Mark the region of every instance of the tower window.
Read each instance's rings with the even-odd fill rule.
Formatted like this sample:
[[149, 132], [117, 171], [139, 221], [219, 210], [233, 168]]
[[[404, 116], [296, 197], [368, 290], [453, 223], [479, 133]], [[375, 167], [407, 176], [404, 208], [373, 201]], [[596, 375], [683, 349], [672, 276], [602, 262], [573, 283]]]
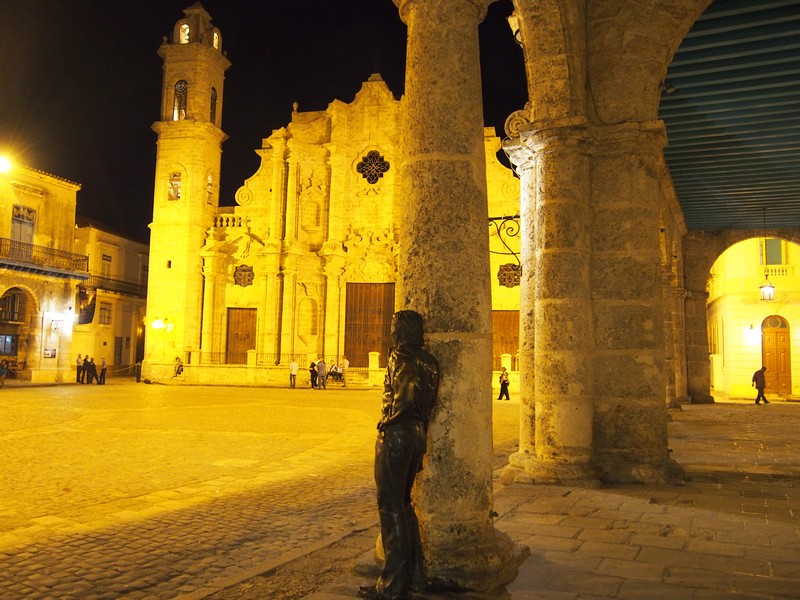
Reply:
[[188, 44], [190, 40], [190, 28], [188, 24], [184, 23], [180, 25], [179, 32], [179, 44]]
[[219, 48], [219, 33], [216, 31], [214, 31], [213, 36], [213, 47], [218, 50]]
[[168, 190], [168, 200], [180, 200], [181, 196], [181, 172], [174, 172], [169, 175]]
[[206, 179], [206, 200], [209, 204], [213, 204], [214, 200], [214, 181], [210, 174]]
[[216, 88], [212, 87], [210, 95], [210, 122], [216, 125], [217, 100], [217, 92]]
[[175, 85], [175, 90], [173, 112], [173, 121], [182, 120], [186, 118], [188, 90], [188, 83], [184, 80], [179, 80]]

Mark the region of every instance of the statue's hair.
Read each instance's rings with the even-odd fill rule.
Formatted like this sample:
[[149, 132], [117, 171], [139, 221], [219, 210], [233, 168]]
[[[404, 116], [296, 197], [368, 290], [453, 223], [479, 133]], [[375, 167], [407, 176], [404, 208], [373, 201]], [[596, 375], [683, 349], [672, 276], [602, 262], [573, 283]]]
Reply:
[[414, 310], [402, 310], [397, 312], [393, 315], [392, 328], [392, 333], [395, 344], [399, 345], [403, 344], [419, 346], [424, 345], [423, 332], [423, 323], [422, 316]]

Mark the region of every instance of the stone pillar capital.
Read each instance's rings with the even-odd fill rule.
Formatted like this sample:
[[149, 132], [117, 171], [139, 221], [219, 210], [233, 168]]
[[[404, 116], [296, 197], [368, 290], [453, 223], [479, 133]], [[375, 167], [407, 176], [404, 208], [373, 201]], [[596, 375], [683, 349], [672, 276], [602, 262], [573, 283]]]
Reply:
[[606, 126], [591, 125], [582, 117], [578, 117], [516, 125], [515, 135], [503, 143], [503, 148], [514, 166], [522, 170], [531, 168], [535, 157], [544, 153], [563, 150], [594, 155], [611, 156], [623, 153], [652, 154], [661, 153], [667, 142], [665, 127], [663, 121], [630, 122]]
[[477, 20], [477, 22], [481, 22], [485, 17], [489, 5], [498, 0], [393, 0], [400, 12], [400, 16], [404, 23], [408, 24], [408, 18], [409, 12], [415, 6], [426, 5], [431, 6], [438, 5], [446, 8], [450, 10], [462, 10], [465, 8], [474, 8]]

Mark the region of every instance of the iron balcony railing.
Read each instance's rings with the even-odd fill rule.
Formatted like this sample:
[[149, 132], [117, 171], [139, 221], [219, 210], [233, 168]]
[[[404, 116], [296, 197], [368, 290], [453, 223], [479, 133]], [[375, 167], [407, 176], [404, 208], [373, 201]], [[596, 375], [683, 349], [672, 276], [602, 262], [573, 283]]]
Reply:
[[147, 290], [147, 286], [119, 280], [93, 275], [89, 277], [83, 285], [88, 288], [94, 288], [116, 293], [143, 298], [146, 297]]
[[7, 267], [17, 269], [48, 272], [52, 271], [59, 275], [75, 275], [79, 273], [85, 275], [88, 270], [88, 256], [76, 254], [48, 247], [44, 247], [7, 238], [0, 238], [0, 261], [4, 262]]

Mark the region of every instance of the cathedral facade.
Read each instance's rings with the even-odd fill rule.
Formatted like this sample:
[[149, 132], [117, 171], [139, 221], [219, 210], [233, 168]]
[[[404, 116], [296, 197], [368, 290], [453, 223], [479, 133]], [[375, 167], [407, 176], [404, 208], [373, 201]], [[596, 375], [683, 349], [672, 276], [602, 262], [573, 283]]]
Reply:
[[[190, 7], [158, 51], [164, 61], [161, 120], [154, 125], [158, 140], [147, 311], [148, 332], [144, 366], [144, 377], [163, 381], [173, 377], [176, 358], [185, 365], [181, 378], [196, 383], [265, 384], [285, 381], [291, 359], [304, 366], [322, 356], [330, 366], [347, 357], [354, 378], [375, 383], [383, 380], [381, 368], [390, 342], [390, 316], [400, 305], [396, 289], [399, 223], [405, 218], [398, 176], [402, 144], [403, 101], [396, 99], [378, 73], [370, 76], [349, 104], [335, 99], [324, 111], [300, 112], [295, 104], [290, 123], [263, 139], [259, 169], [237, 190], [234, 207], [218, 206], [221, 145], [226, 137], [221, 128], [224, 74], [229, 64], [222, 50], [222, 36], [201, 6]], [[516, 216], [519, 211], [519, 180], [496, 157], [502, 143], [491, 128], [483, 130], [489, 210], [485, 229], [492, 253], [495, 368], [515, 368], [519, 326], [519, 266]], [[452, 214], [452, 227], [458, 227], [462, 215]]]

